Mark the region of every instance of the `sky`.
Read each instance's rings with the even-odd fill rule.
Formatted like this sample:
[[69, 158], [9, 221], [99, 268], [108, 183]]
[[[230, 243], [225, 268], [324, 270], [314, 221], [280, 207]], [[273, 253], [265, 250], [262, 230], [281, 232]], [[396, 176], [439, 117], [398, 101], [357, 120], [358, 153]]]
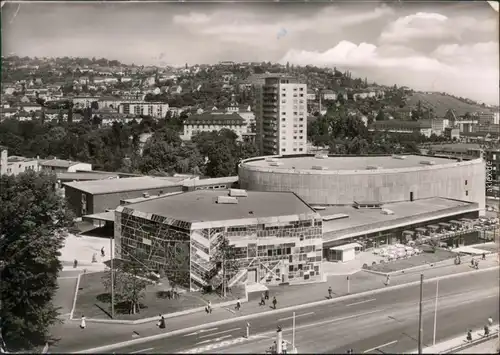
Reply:
[[386, 2], [292, 3], [187, 3], [45, 3], [7, 3], [2, 10], [2, 53], [41, 57], [68, 56], [103, 57], [143, 65], [161, 65], [208, 64], [223, 61], [266, 61], [304, 65], [328, 66], [351, 71], [354, 77], [367, 77], [369, 82], [387, 85], [405, 85], [417, 90], [446, 92], [494, 105], [499, 104], [499, 15], [485, 2]]

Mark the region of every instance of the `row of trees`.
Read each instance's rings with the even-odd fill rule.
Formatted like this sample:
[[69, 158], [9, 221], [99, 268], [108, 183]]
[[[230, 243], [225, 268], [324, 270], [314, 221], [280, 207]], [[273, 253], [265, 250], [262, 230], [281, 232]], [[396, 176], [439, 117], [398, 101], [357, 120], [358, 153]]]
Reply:
[[315, 120], [308, 123], [308, 139], [316, 146], [322, 146], [329, 147], [329, 153], [334, 154], [398, 154], [403, 152], [408, 153], [419, 153], [418, 144], [426, 141], [425, 137], [419, 133], [409, 134], [388, 134], [384, 132], [370, 132], [364, 123], [358, 116], [349, 114], [345, 106], [332, 106], [324, 116], [320, 116]]

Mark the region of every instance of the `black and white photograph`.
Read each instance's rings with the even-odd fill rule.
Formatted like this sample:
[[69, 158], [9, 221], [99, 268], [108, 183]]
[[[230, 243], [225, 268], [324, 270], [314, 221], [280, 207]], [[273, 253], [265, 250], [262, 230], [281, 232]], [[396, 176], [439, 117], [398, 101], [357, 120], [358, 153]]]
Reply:
[[321, 1], [243, 1], [6, 1], [1, 2], [0, 189], [0, 353], [175, 354], [500, 354], [500, 90], [499, 3], [495, 1]]

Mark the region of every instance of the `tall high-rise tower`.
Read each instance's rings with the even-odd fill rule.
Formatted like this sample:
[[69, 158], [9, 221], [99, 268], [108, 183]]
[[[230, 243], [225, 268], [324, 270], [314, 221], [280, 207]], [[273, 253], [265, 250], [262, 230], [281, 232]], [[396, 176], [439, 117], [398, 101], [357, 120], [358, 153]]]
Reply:
[[275, 77], [267, 77], [262, 88], [261, 115], [261, 122], [256, 124], [260, 127], [258, 141], [262, 143], [262, 153], [265, 155], [274, 155], [278, 154], [282, 155], [307, 153], [307, 85], [299, 83], [297, 79], [292, 77], [277, 76]]

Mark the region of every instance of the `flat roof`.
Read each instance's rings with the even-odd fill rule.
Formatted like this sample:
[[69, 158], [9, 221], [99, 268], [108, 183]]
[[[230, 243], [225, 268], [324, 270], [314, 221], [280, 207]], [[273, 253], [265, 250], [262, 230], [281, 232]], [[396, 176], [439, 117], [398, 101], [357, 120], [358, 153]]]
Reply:
[[433, 213], [445, 212], [450, 209], [460, 207], [467, 207], [477, 205], [471, 202], [436, 197], [432, 198], [401, 202], [384, 204], [383, 208], [396, 212], [391, 215], [383, 214], [380, 209], [359, 209], [349, 206], [328, 207], [324, 210], [317, 211], [322, 216], [343, 213], [350, 217], [323, 222], [323, 233], [334, 233], [338, 231], [364, 226], [368, 227], [372, 224], [383, 222], [396, 222], [400, 219], [426, 214]]
[[114, 174], [110, 173], [106, 174], [100, 174], [81, 172], [65, 172], [61, 173], [56, 173], [57, 179], [64, 180], [98, 180], [107, 179], [118, 178], [119, 176], [118, 174]]
[[40, 160], [39, 163], [41, 165], [53, 167], [59, 167], [66, 168], [79, 164], [84, 164], [81, 162], [67, 160], [55, 159], [50, 159], [48, 160]]
[[142, 190], [155, 189], [165, 187], [180, 185], [179, 180], [175, 181], [171, 181], [175, 178], [152, 177], [146, 176], [144, 177], [135, 177], [115, 179], [111, 179], [65, 183], [64, 185], [82, 191], [92, 194], [104, 194], [121, 192]]
[[183, 182], [183, 186], [185, 187], [189, 187], [202, 186], [216, 184], [225, 184], [234, 183], [238, 181], [239, 177], [237, 176], [231, 176], [229, 177], [214, 178], [200, 179], [190, 179]]
[[276, 170], [284, 169], [309, 170], [313, 170], [312, 166], [319, 166], [326, 167], [329, 171], [348, 170], [367, 170], [367, 167], [377, 167], [381, 169], [409, 168], [414, 167], [425, 167], [430, 166], [419, 163], [422, 161], [434, 161], [435, 165], [456, 163], [457, 159], [450, 159], [446, 158], [414, 155], [405, 155], [406, 159], [398, 159], [391, 156], [348, 156], [350, 157], [334, 156], [321, 159], [313, 156], [291, 157], [276, 157], [277, 161], [282, 164], [274, 167], [264, 158], [251, 161], [243, 162], [242, 165], [260, 167], [266, 167]]
[[109, 211], [100, 213], [92, 214], [83, 216], [82, 218], [86, 220], [97, 220], [114, 222], [115, 212], [113, 209], [113, 211]]
[[135, 204], [126, 205], [124, 207], [145, 213], [149, 213], [186, 222], [205, 222], [231, 220], [240, 219], [273, 217], [306, 214], [316, 214], [316, 212], [292, 192], [269, 192], [247, 191], [247, 197], [238, 197], [238, 204], [218, 204], [216, 201], [218, 196], [228, 196], [230, 190], [197, 190], [193, 191], [171, 196], [156, 198], [156, 199]]

